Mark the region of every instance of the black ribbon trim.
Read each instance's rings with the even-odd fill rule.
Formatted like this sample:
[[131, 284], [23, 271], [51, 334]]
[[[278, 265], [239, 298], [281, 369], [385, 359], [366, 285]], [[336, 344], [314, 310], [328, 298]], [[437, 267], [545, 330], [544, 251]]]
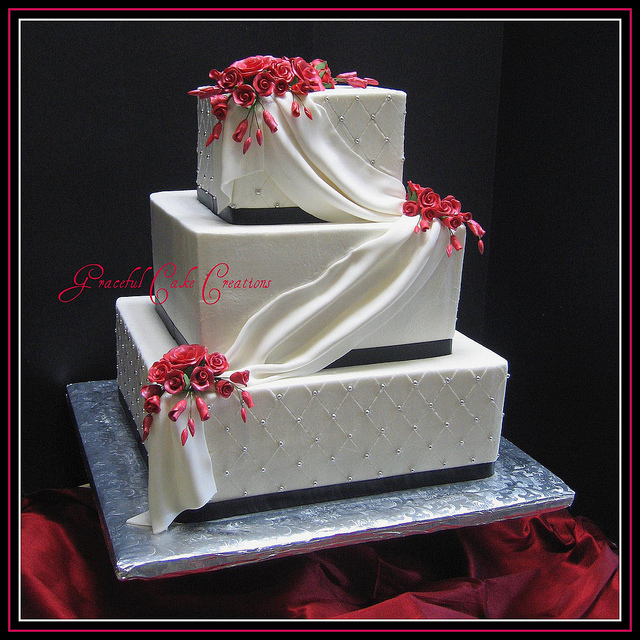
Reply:
[[235, 225], [269, 225], [323, 223], [325, 222], [297, 207], [257, 208], [234, 208], [228, 207], [221, 211], [218, 210], [217, 201], [213, 195], [198, 186], [197, 191], [198, 200], [225, 222]]
[[250, 497], [208, 503], [198, 510], [188, 510], [183, 512], [175, 519], [179, 522], [188, 523], [203, 522], [247, 514], [362, 497], [419, 488], [482, 479], [494, 474], [494, 463], [483, 463], [464, 467], [412, 473], [393, 477], [359, 481], [324, 487], [287, 491], [262, 496]]
[[[354, 349], [327, 366], [326, 369], [330, 369], [411, 360], [415, 360], [450, 355], [452, 351], [452, 339], [442, 339], [433, 341], [410, 343], [406, 344]], [[187, 344], [187, 341], [177, 328], [161, 304], [156, 304], [156, 309], [171, 336], [179, 344]]]

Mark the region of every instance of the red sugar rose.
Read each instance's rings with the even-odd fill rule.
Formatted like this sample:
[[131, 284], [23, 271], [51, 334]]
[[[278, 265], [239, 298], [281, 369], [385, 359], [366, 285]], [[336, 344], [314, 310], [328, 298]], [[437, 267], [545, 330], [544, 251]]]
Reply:
[[207, 353], [206, 347], [199, 345], [194, 345], [188, 344], [175, 347], [164, 355], [164, 359], [170, 363], [172, 367], [184, 370], [191, 366], [198, 364], [204, 359]]

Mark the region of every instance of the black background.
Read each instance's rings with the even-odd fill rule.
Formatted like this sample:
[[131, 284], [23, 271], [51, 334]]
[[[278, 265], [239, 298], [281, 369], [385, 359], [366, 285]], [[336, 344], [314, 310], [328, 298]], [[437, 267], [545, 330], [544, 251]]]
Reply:
[[141, 291], [91, 288], [69, 303], [61, 303], [57, 295], [72, 284], [75, 273], [87, 264], [100, 264], [107, 279], [121, 279], [152, 264], [148, 198], [151, 192], [195, 188], [196, 101], [186, 92], [208, 82], [208, 70], [256, 53], [327, 59], [334, 74], [353, 70], [408, 93], [405, 154], [405, 178], [456, 196], [487, 230], [485, 256], [479, 256], [473, 241], [467, 245], [458, 329], [510, 360], [503, 435], [560, 477], [577, 493], [571, 512], [594, 520], [611, 539], [618, 539], [620, 479], [625, 487], [626, 424], [619, 414], [626, 347], [621, 347], [621, 275], [625, 275], [627, 239], [620, 245], [620, 152], [625, 158], [626, 130], [619, 131], [620, 110], [628, 101], [620, 92], [619, 55], [625, 61], [625, 32], [612, 14], [557, 14], [529, 21], [527, 14], [444, 14], [414, 11], [397, 15], [364, 13], [234, 14], [219, 13], [25, 13], [13, 33], [13, 134], [19, 155], [12, 171], [14, 202], [11, 213], [15, 263], [13, 329], [20, 332], [21, 412], [12, 412], [12, 443], [19, 444], [20, 479], [23, 493], [88, 482], [64, 390], [68, 383], [115, 378], [114, 303], [119, 295], [146, 295]]

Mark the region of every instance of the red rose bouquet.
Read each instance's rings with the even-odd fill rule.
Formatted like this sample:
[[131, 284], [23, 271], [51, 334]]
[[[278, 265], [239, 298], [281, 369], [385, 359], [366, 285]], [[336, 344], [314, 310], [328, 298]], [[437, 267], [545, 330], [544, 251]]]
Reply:
[[333, 78], [326, 61], [318, 59], [308, 62], [300, 57], [290, 58], [258, 55], [236, 61], [222, 71], [212, 69], [208, 75], [216, 84], [198, 87], [188, 93], [202, 99], [209, 99], [214, 116], [217, 120], [207, 141], [207, 146], [220, 137], [230, 101], [248, 110], [247, 116], [239, 124], [233, 134], [233, 140], [243, 144], [243, 154], [251, 147], [253, 135], [260, 146], [263, 140], [263, 131], [257, 118], [257, 111], [259, 106], [263, 122], [272, 134], [277, 131], [278, 125], [274, 117], [261, 103], [261, 98], [273, 95], [282, 96], [289, 92], [294, 96], [291, 108], [293, 117], [298, 117], [303, 113], [312, 120], [312, 112], [297, 99], [310, 93], [332, 88], [341, 83], [360, 88], [379, 84], [371, 78], [359, 78], [355, 72], [340, 74]]
[[226, 357], [218, 352], [208, 353], [207, 348], [201, 345], [191, 344], [174, 347], [151, 366], [148, 373], [148, 383], [142, 387], [141, 394], [144, 399], [143, 439], [143, 443], [148, 436], [153, 422], [153, 415], [161, 412], [161, 396], [166, 393], [172, 395], [185, 394], [169, 412], [168, 418], [175, 422], [186, 410], [188, 415], [187, 426], [181, 433], [181, 442], [184, 447], [190, 435], [195, 435], [195, 421], [193, 416], [197, 414], [202, 422], [210, 419], [209, 408], [200, 394], [204, 392], [214, 392], [224, 399], [236, 393], [239, 397], [241, 417], [245, 423], [247, 418], [247, 409], [253, 406], [252, 396], [243, 388], [247, 386], [249, 379], [249, 371], [235, 372], [228, 377], [221, 377], [229, 368]]

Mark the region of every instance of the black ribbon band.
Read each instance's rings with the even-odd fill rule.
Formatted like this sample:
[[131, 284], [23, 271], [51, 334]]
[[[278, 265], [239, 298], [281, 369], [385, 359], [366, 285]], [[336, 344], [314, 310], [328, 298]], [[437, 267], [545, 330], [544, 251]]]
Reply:
[[353, 482], [317, 488], [287, 491], [261, 496], [241, 498], [217, 502], [209, 502], [200, 509], [183, 511], [175, 520], [184, 523], [205, 522], [235, 516], [272, 510], [382, 494], [391, 492], [479, 479], [489, 477], [494, 474], [494, 463], [484, 463], [468, 466], [407, 474], [398, 476]]
[[[406, 344], [354, 349], [327, 366], [327, 369], [412, 360], [423, 359], [448, 355], [452, 354], [452, 338], [431, 341], [410, 343]], [[187, 344], [188, 342], [177, 328], [161, 304], [155, 304], [156, 309], [172, 338], [179, 344]]]
[[297, 207], [257, 208], [234, 208], [228, 207], [222, 210], [218, 210], [217, 200], [213, 195], [198, 187], [197, 192], [198, 200], [225, 222], [235, 225], [269, 225], [323, 223], [325, 222]]

